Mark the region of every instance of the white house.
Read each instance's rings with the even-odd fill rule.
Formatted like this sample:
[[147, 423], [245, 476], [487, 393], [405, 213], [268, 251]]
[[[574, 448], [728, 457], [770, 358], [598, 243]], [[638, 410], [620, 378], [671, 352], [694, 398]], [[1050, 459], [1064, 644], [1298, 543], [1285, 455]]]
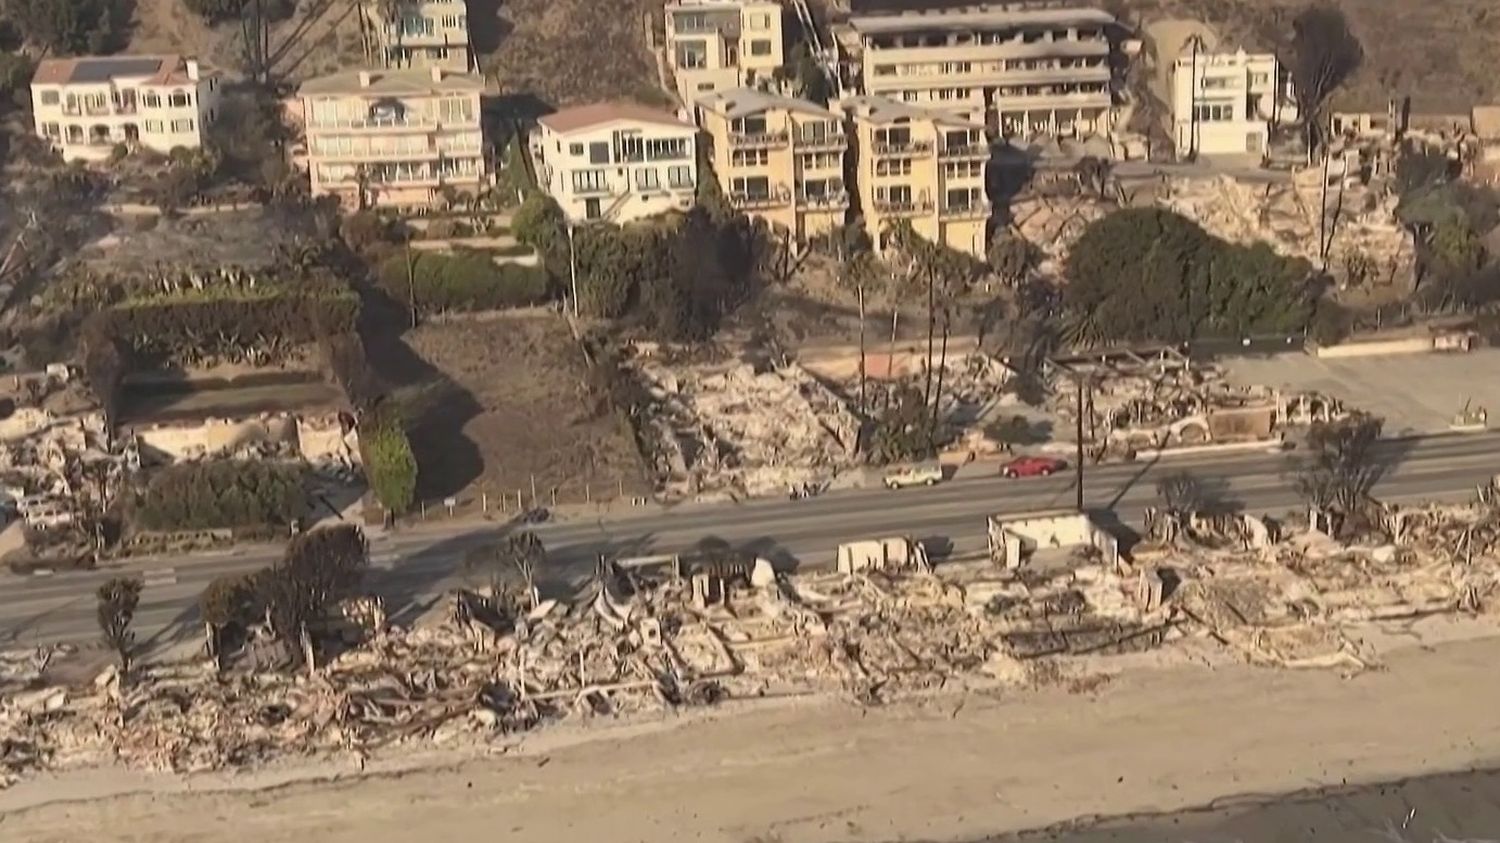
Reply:
[[176, 148], [200, 148], [205, 128], [216, 119], [220, 100], [220, 80], [216, 74], [204, 72], [196, 60], [173, 56], [123, 56], [47, 59], [39, 63], [31, 87], [36, 134], [51, 143], [68, 160], [106, 160], [116, 146], [141, 147], [167, 154]]
[[1296, 119], [1296, 111], [1291, 88], [1273, 54], [1248, 54], [1241, 50], [1232, 54], [1189, 50], [1173, 64], [1172, 103], [1175, 142], [1179, 157], [1186, 158], [1198, 155], [1248, 155], [1259, 157], [1266, 155], [1272, 125]]
[[562, 110], [541, 118], [531, 144], [540, 186], [559, 204], [570, 221], [598, 220], [620, 223], [672, 210], [687, 210], [694, 202], [697, 180], [697, 127], [667, 112], [628, 103], [601, 103]]

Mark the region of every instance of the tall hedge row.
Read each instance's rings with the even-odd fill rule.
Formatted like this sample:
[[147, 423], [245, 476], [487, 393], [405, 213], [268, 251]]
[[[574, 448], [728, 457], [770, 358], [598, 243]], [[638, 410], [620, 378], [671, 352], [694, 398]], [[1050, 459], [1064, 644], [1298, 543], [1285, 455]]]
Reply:
[[217, 529], [288, 525], [303, 513], [307, 502], [305, 468], [295, 465], [236, 460], [214, 460], [179, 464], [162, 469], [153, 475], [137, 502], [136, 523], [145, 529], [163, 531]]
[[498, 265], [484, 254], [471, 252], [450, 255], [420, 252], [394, 254], [383, 262], [378, 272], [380, 284], [392, 298], [422, 312], [475, 311], [524, 306], [539, 303], [547, 297], [548, 277], [544, 269], [511, 264]]

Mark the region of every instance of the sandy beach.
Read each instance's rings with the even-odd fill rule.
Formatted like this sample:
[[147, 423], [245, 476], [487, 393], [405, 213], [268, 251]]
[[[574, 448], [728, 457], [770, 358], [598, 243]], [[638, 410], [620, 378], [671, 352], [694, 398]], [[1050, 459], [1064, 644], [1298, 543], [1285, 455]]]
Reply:
[[[504, 757], [461, 760], [450, 754], [446, 766], [386, 775], [344, 775], [336, 780], [281, 784], [288, 771], [266, 771], [234, 780], [236, 790], [202, 792], [216, 782], [109, 772], [78, 773], [24, 783], [0, 796], [0, 837], [7, 841], [148, 840], [160, 842], [241, 839], [261, 842], [441, 840], [778, 841], [974, 840], [1047, 827], [1056, 840], [1154, 839], [1148, 836], [1070, 837], [1097, 819], [1256, 803], [1310, 788], [1353, 786], [1499, 765], [1500, 637], [1399, 648], [1386, 655], [1383, 668], [1344, 678], [1335, 673], [1195, 667], [1127, 671], [1087, 693], [1057, 689], [949, 697], [862, 711], [834, 701], [795, 701], [721, 710], [709, 717], [543, 732]], [[84, 797], [125, 789], [143, 792], [102, 798]]]

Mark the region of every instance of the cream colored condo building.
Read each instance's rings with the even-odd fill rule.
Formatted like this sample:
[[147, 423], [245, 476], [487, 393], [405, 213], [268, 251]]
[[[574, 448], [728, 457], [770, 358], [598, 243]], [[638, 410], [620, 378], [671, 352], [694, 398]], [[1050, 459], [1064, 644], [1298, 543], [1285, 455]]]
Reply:
[[664, 212], [686, 210], [694, 203], [697, 181], [697, 128], [669, 113], [630, 103], [600, 103], [562, 110], [540, 118], [530, 144], [540, 187], [560, 205], [569, 221], [603, 221], [622, 223]]
[[801, 243], [843, 224], [851, 203], [844, 177], [848, 142], [841, 115], [813, 103], [742, 88], [709, 95], [698, 100], [698, 121], [710, 142], [710, 158], [717, 181], [733, 207], [765, 221], [776, 231]]
[[935, 109], [923, 108], [878, 97], [848, 97], [833, 104], [834, 109], [847, 117], [853, 133], [853, 168], [860, 214], [878, 252], [884, 253], [897, 220], [909, 220], [915, 232], [924, 238], [981, 258], [985, 254], [987, 225], [992, 209], [986, 193], [986, 169], [990, 154], [982, 124]]
[[47, 59], [41, 61], [32, 79], [31, 90], [36, 134], [51, 144], [67, 160], [106, 160], [118, 144], [168, 153], [177, 148], [194, 149], [201, 147], [206, 127], [216, 120], [220, 98], [220, 79], [216, 74], [205, 72], [196, 60], [173, 56], [124, 56]]
[[1265, 155], [1273, 123], [1295, 119], [1296, 111], [1289, 82], [1285, 81], [1277, 59], [1273, 54], [1221, 53], [1194, 52], [1190, 50], [1173, 64], [1172, 99], [1175, 144], [1179, 157], [1198, 155]]
[[467, 0], [364, 0], [360, 6], [361, 26], [368, 58], [376, 66], [390, 69], [438, 67], [457, 72], [465, 72], [477, 69], [472, 50], [468, 22]]
[[938, 107], [986, 125], [995, 134], [1010, 138], [1042, 134], [1063, 135], [1105, 133], [1109, 130], [1113, 106], [1112, 29], [1117, 23], [1109, 13], [1093, 8], [980, 8], [854, 16], [835, 31], [835, 42], [857, 90], [913, 105]]
[[666, 4], [666, 54], [680, 100], [689, 106], [706, 94], [742, 87], [765, 87], [785, 61], [781, 4], [769, 0], [675, 0]]
[[451, 72], [434, 67], [424, 69], [344, 71], [305, 82], [298, 93], [306, 139], [306, 154], [313, 195], [334, 195], [351, 208], [372, 206], [423, 207], [437, 203], [446, 189], [474, 195], [487, 185], [480, 103], [484, 82], [478, 75]]

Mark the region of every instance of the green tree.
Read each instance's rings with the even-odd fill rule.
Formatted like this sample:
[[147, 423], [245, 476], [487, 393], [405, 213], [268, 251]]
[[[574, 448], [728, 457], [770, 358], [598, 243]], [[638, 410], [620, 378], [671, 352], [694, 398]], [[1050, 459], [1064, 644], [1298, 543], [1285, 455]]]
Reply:
[[97, 619], [103, 641], [118, 655], [122, 677], [128, 674], [132, 661], [135, 639], [131, 628], [143, 585], [139, 578], [115, 577], [102, 584], [97, 591]]
[[4, 5], [5, 11], [25, 39], [54, 53], [69, 54], [95, 54], [107, 52], [118, 46], [129, 17], [131, 4], [123, 0], [9, 0]]
[[383, 405], [365, 414], [359, 429], [362, 460], [368, 481], [377, 499], [392, 515], [399, 515], [407, 511], [415, 500], [418, 466], [399, 413]]
[[891, 402], [877, 418], [871, 437], [871, 455], [875, 461], [885, 464], [912, 461], [931, 457], [935, 452], [935, 434], [930, 413], [921, 391], [912, 386], [903, 386], [894, 391]]
[[1188, 219], [1161, 209], [1124, 209], [1091, 223], [1067, 258], [1064, 303], [1073, 327], [1073, 341], [1086, 345], [1115, 340], [1181, 341], [1209, 335], [1245, 336], [1259, 332], [1290, 332], [1301, 328], [1311, 314], [1306, 281], [1311, 269], [1303, 262], [1281, 258], [1263, 244], [1248, 247], [1217, 241]]
[[826, 73], [812, 53], [810, 45], [805, 41], [798, 41], [792, 49], [790, 59], [798, 94], [801, 99], [823, 105], [827, 104], [832, 92]]

